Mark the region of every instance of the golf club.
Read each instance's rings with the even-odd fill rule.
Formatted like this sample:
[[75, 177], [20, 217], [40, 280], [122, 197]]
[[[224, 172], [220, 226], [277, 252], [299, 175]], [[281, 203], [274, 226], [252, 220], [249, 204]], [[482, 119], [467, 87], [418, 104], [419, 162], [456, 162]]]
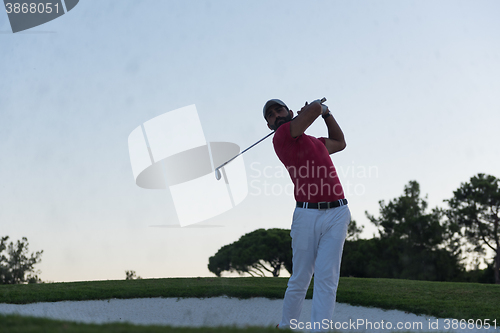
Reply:
[[[267, 135], [263, 138], [258, 141], [252, 145], [235, 156], [221, 165], [215, 169], [215, 176], [217, 180], [220, 180], [222, 175], [219, 169], [223, 167], [245, 152], [270, 136], [276, 132], [274, 131], [273, 131]], [[320, 98], [320, 103], [324, 103], [326, 100], [326, 98], [322, 98], [321, 100]]]

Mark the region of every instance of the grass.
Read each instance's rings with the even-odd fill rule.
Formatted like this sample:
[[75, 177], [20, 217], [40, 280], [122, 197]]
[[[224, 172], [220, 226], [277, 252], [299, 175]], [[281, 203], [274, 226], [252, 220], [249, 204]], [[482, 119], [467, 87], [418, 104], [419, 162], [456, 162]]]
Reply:
[[410, 280], [343, 278], [339, 285], [337, 297], [338, 302], [354, 305], [371, 306], [386, 309], [396, 309], [414, 313], [434, 316], [440, 318], [473, 319], [496, 319], [500, 324], [500, 312], [497, 307], [500, 302], [500, 285], [466, 283], [419, 281]]
[[[36, 302], [50, 302], [66, 300], [92, 300], [117, 298], [121, 299], [151, 297], [177, 297], [184, 298], [193, 297], [204, 298], [225, 295], [238, 298], [265, 297], [274, 299], [283, 297], [286, 287], [287, 278], [178, 278], [102, 281], [21, 285], [6, 285], [0, 286], [0, 303], [26, 304]], [[308, 294], [309, 298], [313, 295], [311, 289]]]
[[[166, 279], [123, 280], [21, 285], [0, 285], [0, 303], [24, 304], [38, 302], [52, 302], [66, 300], [90, 300], [120, 298], [171, 297], [185, 298], [190, 297], [206, 298], [225, 295], [231, 297], [241, 298], [262, 297], [278, 299], [283, 298], [288, 278], [170, 278]], [[500, 313], [497, 308], [500, 301], [500, 285], [488, 285], [482, 284], [379, 279], [341, 278], [337, 295], [338, 302], [364, 306], [371, 306], [386, 309], [395, 309], [442, 318], [471, 319], [496, 319], [500, 325]], [[0, 326], [2, 332], [39, 332], [36, 327], [44, 327], [44, 332], [178, 332], [186, 333], [197, 332], [268, 332], [263, 328], [238, 329], [234, 328], [200, 328], [171, 328], [163, 326], [138, 326], [123, 324], [89, 325], [42, 319], [11, 316], [0, 316]], [[312, 285], [305, 297], [312, 298]], [[274, 328], [270, 328], [270, 332], [275, 332]]]
[[5, 333], [33, 333], [38, 332], [57, 333], [61, 332], [68, 333], [261, 333], [276, 333], [276, 329], [272, 327], [267, 328], [257, 327], [242, 328], [222, 327], [184, 328], [180, 328], [165, 326], [156, 326], [152, 325], [146, 326], [118, 323], [104, 324], [100, 325], [94, 324], [86, 324], [38, 318], [16, 316], [14, 315], [4, 316], [0, 315], [0, 332]]

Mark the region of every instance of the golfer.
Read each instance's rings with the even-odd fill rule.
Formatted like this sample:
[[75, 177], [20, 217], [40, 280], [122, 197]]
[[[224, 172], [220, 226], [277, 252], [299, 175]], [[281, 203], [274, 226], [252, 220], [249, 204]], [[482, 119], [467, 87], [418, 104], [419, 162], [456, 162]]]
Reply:
[[[293, 112], [280, 99], [271, 99], [264, 105], [263, 113], [269, 128], [276, 131], [273, 138], [273, 143], [276, 154], [287, 169], [294, 185], [294, 193], [296, 204], [291, 228], [293, 263], [292, 272], [284, 298], [282, 318], [277, 328], [294, 328], [298, 325], [304, 299], [312, 277], [314, 273], [314, 284], [312, 306], [311, 323], [301, 323], [314, 331], [325, 330], [330, 323], [334, 311], [343, 247], [351, 216], [343, 190], [334, 166], [329, 155], [343, 150], [346, 146], [343, 133], [327, 106], [317, 101], [305, 105], [294, 119]], [[304, 133], [307, 128], [321, 115], [328, 129], [328, 137], [315, 138]]]

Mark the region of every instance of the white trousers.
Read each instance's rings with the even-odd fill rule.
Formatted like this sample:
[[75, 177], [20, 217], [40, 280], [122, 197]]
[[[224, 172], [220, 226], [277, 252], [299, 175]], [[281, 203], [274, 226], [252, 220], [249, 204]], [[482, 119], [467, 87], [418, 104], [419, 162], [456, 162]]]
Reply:
[[[351, 217], [350, 209], [347, 205], [325, 210], [295, 208], [291, 230], [293, 257], [292, 275], [289, 279], [284, 299], [282, 318], [279, 328], [293, 328], [298, 322], [304, 300], [313, 274], [314, 274], [314, 283], [311, 318], [311, 325], [315, 324], [320, 327], [325, 318], [329, 323], [333, 316], [341, 262], [343, 247]], [[312, 331], [321, 331], [321, 329], [315, 329]]]

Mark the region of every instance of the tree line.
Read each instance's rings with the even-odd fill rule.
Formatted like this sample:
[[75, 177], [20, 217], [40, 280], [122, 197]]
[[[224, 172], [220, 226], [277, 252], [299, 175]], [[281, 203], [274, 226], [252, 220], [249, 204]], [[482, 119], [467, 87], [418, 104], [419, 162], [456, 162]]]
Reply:
[[27, 238], [24, 237], [16, 242], [7, 243], [9, 236], [5, 236], [0, 238], [0, 284], [13, 284], [36, 283], [42, 282], [38, 275], [40, 272], [34, 268], [34, 265], [41, 262], [41, 256], [44, 250], [29, 254], [29, 244]]
[[[480, 173], [472, 177], [453, 192], [453, 196], [445, 201], [447, 208], [429, 208], [425, 197], [421, 196], [419, 183], [411, 180], [405, 187], [402, 195], [386, 203], [384, 200], [379, 201], [379, 212], [378, 217], [365, 212], [368, 219], [377, 229], [378, 233], [372, 239], [358, 239], [364, 227], [359, 227], [354, 220], [350, 223], [342, 259], [341, 276], [380, 278], [395, 278], [419, 280], [479, 282], [500, 284], [500, 180], [493, 176]], [[254, 276], [279, 276], [281, 268], [285, 268], [288, 272], [292, 273], [290, 229], [258, 229], [241, 237], [238, 241], [224, 246], [213, 256], [209, 258], [208, 269], [218, 277], [225, 271]], [[479, 262], [486, 262], [487, 268], [479, 269]]]

